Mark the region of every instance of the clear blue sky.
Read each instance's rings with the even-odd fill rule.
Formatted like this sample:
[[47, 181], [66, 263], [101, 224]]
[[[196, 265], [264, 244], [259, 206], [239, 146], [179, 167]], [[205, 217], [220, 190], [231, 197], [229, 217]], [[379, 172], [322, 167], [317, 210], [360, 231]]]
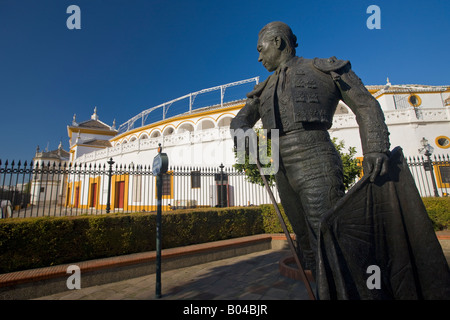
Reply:
[[[450, 85], [450, 40], [450, 1], [383, 1], [379, 0], [327, 1], [248, 1], [244, 0], [210, 1], [78, 0], [29, 1], [17, 0], [0, 0], [0, 160], [31, 160], [38, 144], [43, 149], [55, 150], [62, 139], [65, 150], [69, 149], [67, 127], [76, 112], [78, 121], [88, 120], [96, 105], [100, 119], [110, 125], [115, 118], [118, 126], [145, 109], [194, 91], [257, 76], [263, 80], [269, 75], [257, 60], [256, 42], [259, 30], [270, 21], [280, 20], [290, 25], [299, 40], [297, 55], [309, 58], [334, 56], [350, 60], [355, 71], [367, 85], [385, 84], [388, 76], [392, 84]], [[66, 27], [67, 7], [74, 4], [81, 8], [81, 30], [70, 30]], [[368, 30], [366, 8], [373, 3], [381, 8], [381, 30]]]

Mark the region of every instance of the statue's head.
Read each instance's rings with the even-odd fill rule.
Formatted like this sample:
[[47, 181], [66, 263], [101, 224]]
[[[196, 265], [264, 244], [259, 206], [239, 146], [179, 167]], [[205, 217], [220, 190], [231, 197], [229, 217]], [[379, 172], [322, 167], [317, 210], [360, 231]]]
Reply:
[[259, 33], [259, 37], [257, 47], [258, 52], [260, 53], [258, 61], [263, 63], [264, 67], [270, 72], [275, 70], [284, 62], [295, 56], [296, 52], [295, 48], [298, 46], [297, 42], [297, 38], [292, 32], [289, 26], [282, 22], [275, 21], [277, 22], [272, 22], [263, 27]]

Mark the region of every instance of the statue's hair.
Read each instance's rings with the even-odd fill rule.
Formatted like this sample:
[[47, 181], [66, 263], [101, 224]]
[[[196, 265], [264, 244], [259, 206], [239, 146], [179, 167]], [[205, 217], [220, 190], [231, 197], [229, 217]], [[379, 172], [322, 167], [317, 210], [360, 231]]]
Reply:
[[286, 50], [293, 55], [297, 54], [295, 48], [298, 47], [297, 41], [297, 37], [293, 33], [290, 27], [286, 24], [278, 21], [273, 22], [269, 23], [263, 27], [259, 33], [260, 38], [263, 34], [274, 37], [279, 35], [284, 42], [285, 42], [286, 46]]

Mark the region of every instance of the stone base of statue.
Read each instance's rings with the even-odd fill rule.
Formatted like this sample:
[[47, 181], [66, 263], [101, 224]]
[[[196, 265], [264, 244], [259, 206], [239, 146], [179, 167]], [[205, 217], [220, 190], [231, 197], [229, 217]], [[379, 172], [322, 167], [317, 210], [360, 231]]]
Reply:
[[378, 178], [372, 183], [367, 177], [363, 177], [324, 217], [321, 224], [318, 247], [317, 294], [320, 299], [450, 299], [450, 273], [448, 265], [426, 210], [404, 158], [401, 147], [397, 147], [391, 152], [389, 174]]
[[[281, 259], [280, 258], [279, 265], [279, 270], [280, 274], [286, 277], [296, 280], [303, 281], [303, 279], [300, 271], [293, 256], [289, 256]], [[304, 270], [305, 274], [307, 278], [310, 283], [314, 283], [316, 281], [315, 280], [312, 274], [311, 270]]]

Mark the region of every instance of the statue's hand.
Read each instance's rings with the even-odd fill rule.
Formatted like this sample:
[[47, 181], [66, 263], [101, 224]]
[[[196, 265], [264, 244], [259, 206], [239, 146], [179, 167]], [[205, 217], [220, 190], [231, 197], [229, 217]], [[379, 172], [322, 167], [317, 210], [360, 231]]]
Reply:
[[376, 177], [384, 175], [388, 173], [389, 163], [389, 157], [384, 153], [369, 153], [364, 155], [363, 166], [364, 174], [370, 175], [370, 182], [374, 182]]

